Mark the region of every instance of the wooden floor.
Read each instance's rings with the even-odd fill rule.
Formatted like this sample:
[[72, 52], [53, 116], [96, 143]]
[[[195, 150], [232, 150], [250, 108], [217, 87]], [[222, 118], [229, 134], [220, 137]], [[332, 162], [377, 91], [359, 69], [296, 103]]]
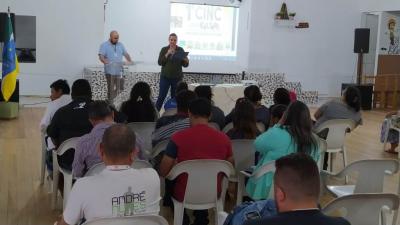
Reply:
[[[21, 108], [19, 119], [9, 120], [0, 120], [0, 225], [31, 225], [52, 224], [58, 217], [61, 213], [61, 210], [52, 211], [50, 207], [50, 202], [51, 196], [47, 182], [42, 187], [39, 183], [41, 157], [39, 123], [44, 110], [43, 108]], [[364, 125], [358, 128], [347, 137], [346, 144], [348, 154], [349, 162], [362, 159], [385, 158], [396, 158], [386, 153], [382, 152], [382, 144], [379, 143], [380, 127], [385, 114], [384, 112], [374, 111], [363, 112]], [[389, 192], [396, 192], [399, 181], [397, 176], [388, 177], [385, 182], [385, 190]], [[162, 213], [171, 221], [172, 216], [168, 209], [162, 209]], [[339, 168], [341, 163], [340, 158], [337, 158], [335, 167]], [[330, 197], [325, 196], [323, 202], [329, 201]]]

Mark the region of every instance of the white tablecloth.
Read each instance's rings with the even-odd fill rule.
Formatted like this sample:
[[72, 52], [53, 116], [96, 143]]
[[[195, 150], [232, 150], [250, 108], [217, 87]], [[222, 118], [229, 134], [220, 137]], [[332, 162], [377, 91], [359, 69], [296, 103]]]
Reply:
[[[246, 86], [242, 84], [216, 84], [218, 85], [213, 85], [211, 86], [213, 94], [213, 98], [214, 104], [220, 108], [224, 111], [225, 115], [229, 114], [234, 107], [237, 99], [244, 96], [243, 92]], [[189, 85], [189, 90], [194, 90], [196, 86], [202, 85], [206, 85], [208, 84], [204, 84], [194, 83]]]

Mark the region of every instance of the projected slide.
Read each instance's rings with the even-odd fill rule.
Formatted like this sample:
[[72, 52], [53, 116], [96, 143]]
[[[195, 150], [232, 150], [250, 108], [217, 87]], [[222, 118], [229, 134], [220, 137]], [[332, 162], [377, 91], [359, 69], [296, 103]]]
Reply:
[[178, 34], [178, 45], [190, 52], [191, 59], [206, 60], [235, 60], [237, 53], [237, 38], [239, 10], [235, 7], [215, 6], [179, 3], [171, 3], [171, 13], [170, 32]]

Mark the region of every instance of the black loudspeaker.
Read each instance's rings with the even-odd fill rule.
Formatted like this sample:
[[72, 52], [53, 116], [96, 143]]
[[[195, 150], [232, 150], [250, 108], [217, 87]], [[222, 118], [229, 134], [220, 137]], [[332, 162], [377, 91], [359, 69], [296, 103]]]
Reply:
[[[7, 19], [8, 16], [7, 13], [0, 13], [0, 42], [4, 42], [6, 38], [5, 36], [4, 29]], [[15, 41], [16, 39], [15, 20], [15, 14], [13, 13], [11, 13], [11, 20], [13, 29], [14, 39]]]
[[342, 83], [342, 88], [341, 86], [342, 94], [347, 87], [352, 86], [356, 87], [359, 89], [361, 96], [361, 108], [364, 110], [371, 110], [372, 108], [372, 100], [373, 86], [372, 84], [368, 84], [360, 85], [349, 83]]
[[356, 29], [355, 29], [354, 48], [354, 53], [368, 53], [369, 51], [369, 45], [370, 29], [368, 28], [358, 28]]

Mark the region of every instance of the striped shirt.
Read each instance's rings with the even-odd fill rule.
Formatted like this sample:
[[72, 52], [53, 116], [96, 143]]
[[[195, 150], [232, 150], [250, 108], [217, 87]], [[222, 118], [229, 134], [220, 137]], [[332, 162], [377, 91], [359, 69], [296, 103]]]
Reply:
[[170, 139], [171, 137], [175, 132], [183, 130], [190, 127], [190, 123], [189, 118], [185, 118], [172, 123], [168, 124], [157, 129], [153, 132], [152, 137], [152, 142], [153, 146], [154, 146], [160, 142], [166, 140]]

